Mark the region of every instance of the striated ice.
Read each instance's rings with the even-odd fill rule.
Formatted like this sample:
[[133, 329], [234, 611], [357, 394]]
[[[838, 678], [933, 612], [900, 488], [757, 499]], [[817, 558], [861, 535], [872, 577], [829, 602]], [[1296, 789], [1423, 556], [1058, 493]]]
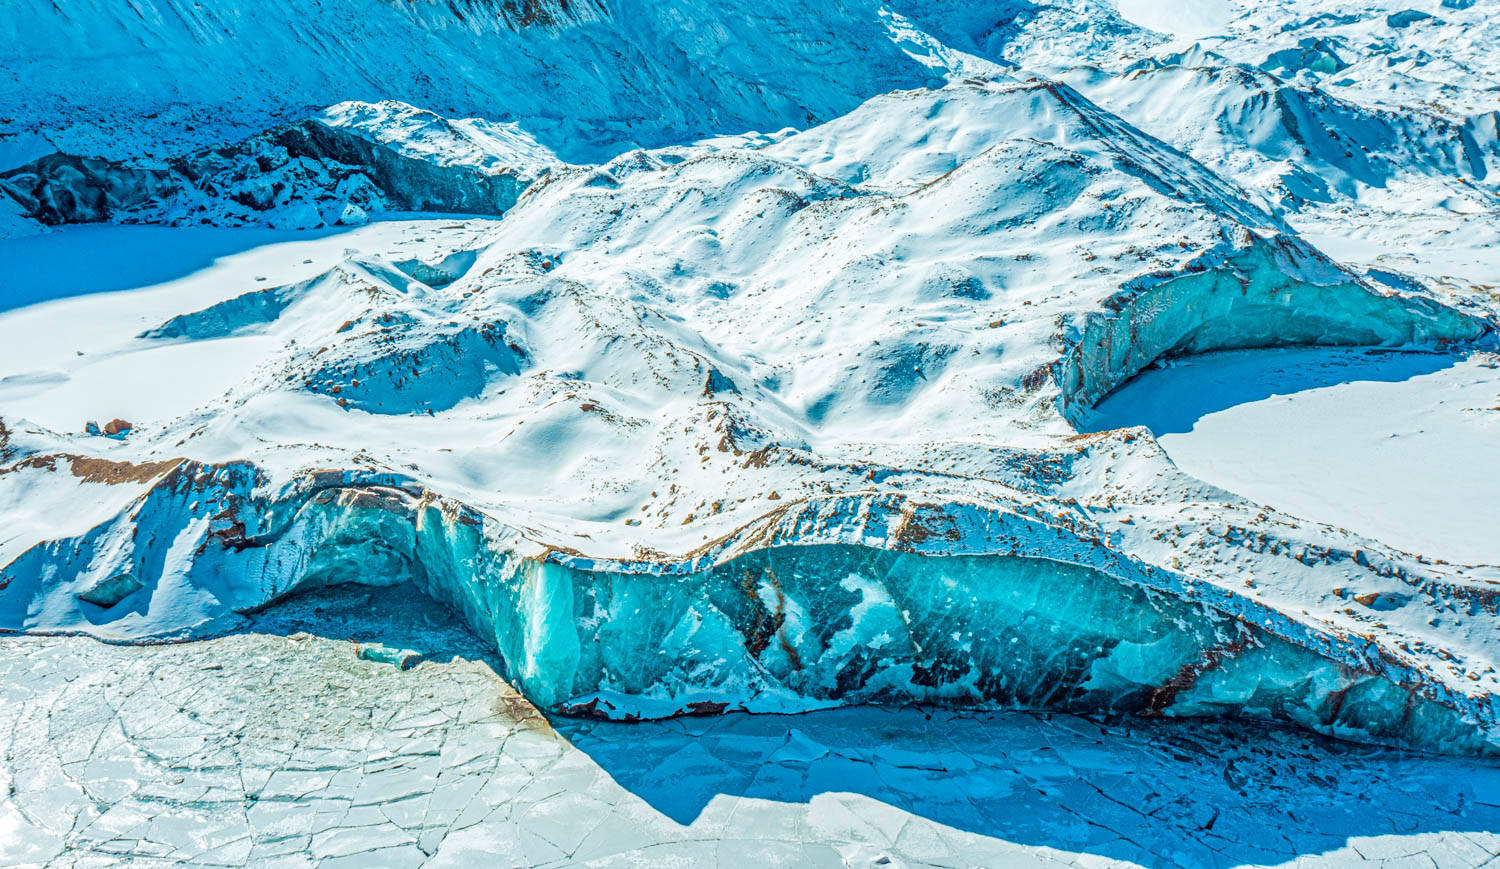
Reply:
[[144, 587], [136, 577], [129, 573], [120, 573], [101, 580], [78, 594], [79, 599], [103, 608], [113, 607], [130, 595]]

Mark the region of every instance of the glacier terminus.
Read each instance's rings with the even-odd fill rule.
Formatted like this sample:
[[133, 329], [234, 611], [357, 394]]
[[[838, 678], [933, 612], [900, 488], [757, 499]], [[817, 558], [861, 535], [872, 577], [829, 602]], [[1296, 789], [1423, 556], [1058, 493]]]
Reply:
[[0, 790], [0, 866], [1500, 866], [1500, 3], [1495, 0], [761, 0], [13, 0], [0, 6]]

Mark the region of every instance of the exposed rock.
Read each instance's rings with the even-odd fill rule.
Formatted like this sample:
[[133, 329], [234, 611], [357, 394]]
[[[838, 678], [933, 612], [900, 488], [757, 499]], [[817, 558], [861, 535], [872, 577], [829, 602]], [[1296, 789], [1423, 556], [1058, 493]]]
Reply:
[[414, 650], [393, 648], [378, 644], [364, 644], [359, 647], [358, 655], [360, 659], [392, 666], [400, 670], [408, 670], [422, 662], [423, 656]]
[[[200, 150], [160, 164], [120, 162], [58, 153], [0, 174], [0, 192], [10, 194], [32, 217], [46, 224], [110, 221], [237, 224], [262, 223], [285, 229], [310, 229], [332, 224], [359, 225], [373, 213], [390, 210], [498, 215], [508, 210], [542, 164], [554, 159], [533, 143], [520, 153], [486, 151], [494, 137], [473, 145], [465, 130], [450, 128], [446, 119], [396, 103], [384, 103], [359, 113], [334, 109], [318, 117], [282, 126], [235, 144]], [[425, 139], [410, 149], [398, 135], [386, 135], [387, 126], [395, 125], [403, 135], [414, 135], [411, 126], [418, 123], [437, 128], [445, 139], [470, 141], [458, 158], [444, 156]]]

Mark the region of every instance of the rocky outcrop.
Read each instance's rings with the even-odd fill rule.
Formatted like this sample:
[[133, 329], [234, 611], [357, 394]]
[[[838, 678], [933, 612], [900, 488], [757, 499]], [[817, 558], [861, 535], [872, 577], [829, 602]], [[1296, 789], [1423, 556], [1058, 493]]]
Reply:
[[366, 131], [339, 127], [314, 118], [271, 130], [236, 144], [206, 149], [159, 164], [128, 163], [64, 154], [51, 155], [0, 175], [0, 187], [32, 217], [49, 225], [107, 221], [194, 224], [261, 224], [298, 229], [363, 222], [368, 215], [385, 211], [442, 212], [495, 215], [508, 211], [531, 178], [525, 167], [442, 162], [403, 152], [397, 144], [384, 143]]

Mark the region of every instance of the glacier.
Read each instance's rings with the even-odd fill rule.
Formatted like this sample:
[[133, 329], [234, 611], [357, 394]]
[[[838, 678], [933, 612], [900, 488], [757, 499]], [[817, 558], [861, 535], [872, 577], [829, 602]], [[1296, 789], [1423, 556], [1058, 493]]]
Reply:
[[[224, 608], [250, 613], [289, 595], [329, 586], [411, 584], [456, 610], [498, 650], [501, 672], [542, 707], [618, 720], [739, 711], [799, 711], [832, 705], [930, 703], [968, 707], [1181, 717], [1236, 715], [1290, 721], [1317, 732], [1447, 752], [1491, 754], [1493, 706], [1437, 689], [1412, 690], [1413, 673], [1398, 659], [1262, 609], [1236, 610], [1224, 597], [1123, 561], [1108, 570], [1060, 559], [1069, 547], [1056, 539], [995, 555], [930, 554], [929, 538], [961, 539], [944, 510], [913, 511], [908, 504], [858, 505], [858, 516], [893, 507], [888, 548], [833, 543], [784, 545], [772, 538], [678, 565], [613, 564], [558, 552], [525, 558], [517, 532], [393, 479], [342, 486], [336, 477], [302, 481], [300, 495], [247, 512], [235, 506], [256, 480], [253, 467], [76, 467], [73, 471], [140, 479], [165, 473], [141, 506], [177, 525], [156, 529], [132, 520], [28, 551], [3, 571], [6, 596], [37, 596], [26, 611], [7, 607], [6, 629], [31, 631], [53, 624], [86, 624], [104, 636], [203, 635], [230, 629]], [[198, 590], [192, 605], [169, 591], [172, 585]], [[1396, 592], [1382, 609], [1403, 605], [1409, 596]], [[821, 504], [811, 509], [851, 511], [850, 505]]]
[[232, 146], [216, 146], [176, 157], [159, 166], [55, 153], [0, 174], [0, 189], [43, 224], [118, 221], [180, 225], [231, 225], [263, 223], [277, 228], [304, 229], [364, 223], [373, 212], [402, 211], [500, 215], [507, 211], [537, 174], [558, 163], [552, 153], [512, 125], [492, 124], [476, 119], [456, 122], [389, 100], [380, 104], [340, 104], [306, 120], [256, 135]]
[[[357, 255], [308, 280], [234, 296], [114, 339], [150, 354], [225, 340], [265, 341], [262, 361], [196, 412], [132, 434], [98, 459], [75, 452], [70, 436], [36, 425], [6, 433], [14, 478], [59, 470], [43, 487], [102, 476], [145, 489], [114, 518], [75, 538], [11, 542], [1, 598], [12, 630], [80, 629], [125, 638], [198, 636], [302, 587], [415, 580], [494, 640], [507, 672], [538, 704], [623, 717], [856, 702], [936, 702], [1106, 712], [1267, 714], [1327, 732], [1468, 752], [1487, 752], [1496, 710], [1481, 680], [1454, 681], [1413, 660], [1399, 630], [1373, 654], [1343, 628], [1273, 610], [1269, 636], [1233, 621], [1265, 622], [1260, 606], [1226, 605], [1225, 575], [1212, 595], [1142, 576], [1183, 571], [1181, 546], [1169, 557], [1114, 543], [1073, 505], [1114, 487], [1065, 457], [1079, 450], [1069, 433], [1099, 400], [1148, 366], [1184, 353], [1299, 345], [1464, 346], [1492, 334], [1493, 316], [1446, 301], [1417, 282], [1394, 288], [1333, 262], [1201, 164], [1122, 125], [1064, 85], [974, 77], [939, 89], [882, 96], [834, 123], [744, 146], [734, 141], [629, 153], [599, 167], [548, 164], [491, 230], [439, 256]], [[829, 517], [887, 498], [897, 515], [924, 503], [965, 511], [975, 499], [1038, 517], [1055, 540], [1019, 554], [992, 530], [953, 533], [965, 547], [882, 561], [906, 546], [894, 525], [872, 539], [823, 517], [786, 541], [715, 547], [711, 532], [776, 525], [792, 509]], [[1043, 663], [990, 643], [1029, 632], [979, 612], [979, 603], [1051, 571], [1050, 585], [1092, 584], [1119, 609], [1155, 613], [1155, 628], [1099, 623], [1092, 602], [1059, 631], [1058, 663]], [[998, 422], [1046, 472], [1030, 479], [941, 477], [898, 433], [915, 423], [986, 443]], [[559, 489], [545, 457], [566, 449], [659, 455], [647, 495], [635, 460], [611, 472], [586, 460]], [[1484, 579], [1381, 567], [1351, 557], [1353, 572], [1485, 597]], [[277, 394], [350, 421], [317, 424], [291, 453]], [[440, 415], [448, 437], [468, 427], [474, 443], [458, 467], [436, 462], [422, 419]], [[566, 499], [573, 484], [648, 501], [629, 522]], [[1163, 474], [1169, 465], [1149, 441], [1124, 430], [1099, 443]], [[809, 456], [813, 428], [864, 432], [850, 444]], [[326, 469], [367, 462], [373, 443], [408, 469], [356, 473]], [[920, 615], [946, 583], [968, 602], [949, 616]], [[929, 142], [915, 162], [882, 136], [893, 115], [900, 135]], [[824, 319], [834, 303], [847, 323], [822, 332], [787, 328], [792, 317]], [[743, 507], [722, 511], [723, 474], [733, 474]], [[785, 479], [785, 469], [831, 460], [821, 478]], [[678, 476], [691, 442], [708, 477]], [[513, 467], [507, 482], [474, 472], [475, 461]], [[406, 503], [441, 493], [454, 517]], [[501, 493], [515, 486], [543, 493], [523, 509]], [[1153, 668], [1114, 660], [1149, 645]], [[463, 535], [466, 515], [505, 530]], [[1134, 234], [1147, 221], [1162, 240], [1146, 250]], [[498, 422], [517, 453], [489, 441]], [[990, 637], [977, 649], [949, 635]], [[1281, 607], [1309, 593], [1294, 583]], [[1009, 193], [975, 198], [974, 184]], [[666, 661], [630, 660], [669, 648]]]
[[0, 851], [49, 866], [129, 859], [472, 866], [483, 852], [521, 864], [742, 863], [859, 865], [1340, 863], [1402, 858], [1476, 867], [1496, 857], [1493, 766], [1500, 739], [1500, 557], [1489, 530], [1500, 429], [1500, 187], [1493, 2], [1029, 3], [556, 0], [360, 0], [341, 10], [307, 0], [108, 3], [19, 0], [0, 15], [0, 255], [12, 268], [0, 293], [0, 658], [11, 734], [0, 741]]

